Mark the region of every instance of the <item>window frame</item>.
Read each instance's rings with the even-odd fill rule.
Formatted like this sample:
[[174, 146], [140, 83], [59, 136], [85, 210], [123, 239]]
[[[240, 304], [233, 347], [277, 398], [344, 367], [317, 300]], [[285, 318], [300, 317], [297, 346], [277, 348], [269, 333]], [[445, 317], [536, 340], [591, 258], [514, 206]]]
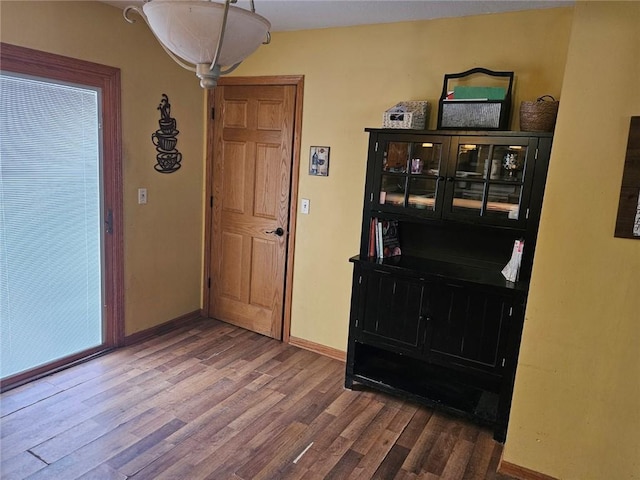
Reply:
[[87, 61], [0, 42], [0, 70], [58, 81], [99, 88], [101, 92], [101, 107], [103, 116], [102, 139], [103, 169], [101, 173], [103, 182], [103, 217], [111, 219], [111, 233], [105, 233], [102, 238], [104, 253], [104, 291], [106, 307], [104, 313], [104, 343], [100, 346], [0, 380], [0, 392], [18, 386], [124, 344], [124, 262], [123, 219], [122, 144], [121, 123], [121, 92], [120, 69]]

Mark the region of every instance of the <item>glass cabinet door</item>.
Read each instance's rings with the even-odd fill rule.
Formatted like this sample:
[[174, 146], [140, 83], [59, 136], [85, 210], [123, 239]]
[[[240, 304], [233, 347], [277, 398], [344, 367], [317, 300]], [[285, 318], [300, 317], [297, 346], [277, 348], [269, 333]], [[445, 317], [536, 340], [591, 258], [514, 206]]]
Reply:
[[525, 219], [526, 212], [520, 212], [520, 207], [525, 201], [525, 195], [529, 193], [525, 187], [525, 181], [528, 177], [530, 148], [527, 139], [517, 139], [502, 138], [492, 139], [494, 143], [458, 143], [455, 163], [447, 177], [448, 200], [446, 212], [452, 216], [461, 216], [483, 218], [488, 222], [509, 224]]
[[435, 211], [439, 206], [436, 198], [440, 196], [444, 178], [441, 173], [443, 157], [447, 150], [446, 139], [436, 138], [430, 138], [423, 141], [390, 141], [383, 144], [379, 197], [380, 204], [387, 206], [421, 210], [426, 213]]
[[381, 182], [379, 199], [381, 204], [404, 207], [405, 203], [407, 176], [411, 143], [405, 142], [388, 142], [387, 147], [383, 154]]

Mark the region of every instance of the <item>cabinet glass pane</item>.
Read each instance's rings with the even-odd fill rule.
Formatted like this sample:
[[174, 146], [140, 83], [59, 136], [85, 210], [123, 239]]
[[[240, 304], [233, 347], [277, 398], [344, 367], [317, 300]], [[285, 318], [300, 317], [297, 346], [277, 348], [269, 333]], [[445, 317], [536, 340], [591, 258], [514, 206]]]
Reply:
[[440, 163], [442, 156], [442, 145], [437, 143], [425, 142], [416, 142], [412, 143], [406, 142], [388, 142], [387, 149], [384, 154], [383, 167], [382, 165], [383, 172], [438, 175], [440, 170]]
[[520, 185], [490, 184], [488, 190], [487, 202], [485, 215], [495, 217], [500, 217], [515, 220], [519, 219], [519, 207], [522, 188]]
[[491, 145], [481, 145], [465, 144], [459, 146], [455, 175], [457, 178], [486, 178], [487, 172], [486, 165], [491, 152]]
[[452, 211], [455, 212], [461, 212], [469, 214], [481, 215], [483, 202], [485, 183], [483, 182], [457, 181], [454, 184]]
[[525, 168], [526, 148], [521, 146], [509, 146], [497, 145], [492, 147], [491, 158], [491, 163], [487, 168], [490, 180], [500, 180], [518, 182], [523, 182], [523, 173]]
[[379, 198], [381, 204], [423, 209], [434, 210], [443, 152], [442, 143], [426, 142], [395, 142], [391, 141], [386, 144], [382, 165], [381, 185]]
[[442, 145], [437, 143], [425, 142], [423, 143], [413, 143], [412, 145], [411, 154], [410, 171], [412, 175], [421, 174], [436, 176], [440, 174], [440, 164], [442, 156]]
[[494, 145], [483, 145], [465, 144], [459, 146], [455, 174], [455, 178], [476, 178], [522, 182], [525, 165], [526, 148], [522, 146]]
[[435, 210], [435, 200], [437, 193], [438, 182], [436, 178], [412, 176], [410, 179], [407, 206], [413, 208]]
[[508, 220], [518, 220], [520, 203], [524, 181], [524, 175], [527, 150], [525, 146], [481, 144], [461, 144], [458, 148], [454, 175], [448, 174], [453, 178], [453, 182], [449, 184], [453, 187], [453, 202], [451, 211], [468, 215], [497, 218]]
[[404, 206], [406, 183], [406, 176], [395, 174], [383, 174], [381, 180], [380, 203], [382, 204], [400, 206]]
[[[520, 198], [523, 186], [514, 184], [512, 185], [504, 182], [497, 184], [480, 182], [458, 181], [454, 183], [454, 190], [452, 211], [485, 216], [497, 217], [514, 220], [518, 220]], [[486, 190], [486, 204], [484, 204], [485, 194]]]
[[406, 173], [408, 169], [410, 146], [412, 144], [405, 142], [389, 142], [385, 154], [384, 152], [383, 169], [384, 172], [402, 173]]

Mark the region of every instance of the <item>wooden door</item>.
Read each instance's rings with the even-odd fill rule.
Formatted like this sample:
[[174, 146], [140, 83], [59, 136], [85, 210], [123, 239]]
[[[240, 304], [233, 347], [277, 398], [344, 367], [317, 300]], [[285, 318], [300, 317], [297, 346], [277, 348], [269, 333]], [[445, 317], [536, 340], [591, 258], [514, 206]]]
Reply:
[[214, 94], [215, 114], [213, 138], [213, 175], [212, 186], [213, 206], [210, 260], [211, 284], [209, 291], [209, 316], [278, 339], [282, 337], [284, 291], [289, 223], [290, 191], [295, 101], [295, 85], [230, 85], [216, 87]]

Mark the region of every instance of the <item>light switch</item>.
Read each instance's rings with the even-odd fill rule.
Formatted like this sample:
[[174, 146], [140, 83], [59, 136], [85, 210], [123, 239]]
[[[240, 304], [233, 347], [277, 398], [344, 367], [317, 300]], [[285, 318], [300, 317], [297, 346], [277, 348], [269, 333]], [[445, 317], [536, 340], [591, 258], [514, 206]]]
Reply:
[[301, 201], [301, 213], [304, 214], [309, 214], [310, 202], [310, 200], [308, 199], [302, 198]]
[[138, 204], [147, 204], [147, 189], [145, 188], [139, 188], [138, 191]]

